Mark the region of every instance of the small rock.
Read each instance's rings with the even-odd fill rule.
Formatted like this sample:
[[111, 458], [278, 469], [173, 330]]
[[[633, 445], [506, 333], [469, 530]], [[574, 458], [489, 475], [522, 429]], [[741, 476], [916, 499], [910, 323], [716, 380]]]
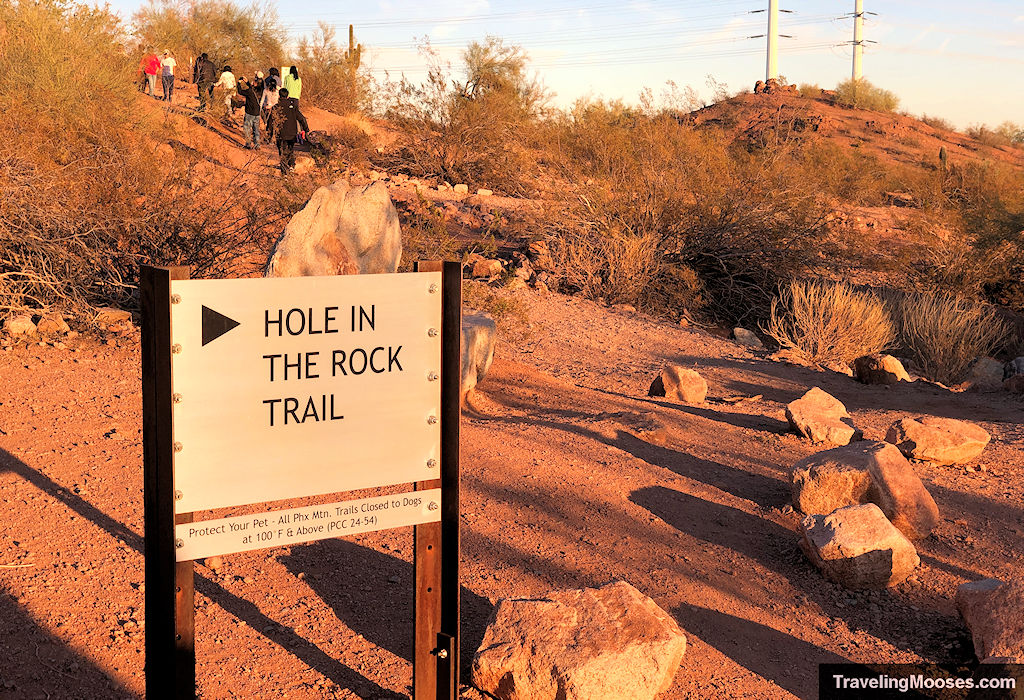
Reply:
[[98, 308], [94, 320], [98, 324], [110, 325], [127, 322], [131, 322], [131, 313], [125, 310], [109, 307]]
[[316, 162], [312, 157], [302, 154], [296, 155], [293, 170], [293, 172], [297, 174], [306, 174], [312, 172], [316, 167]]
[[49, 314], [43, 316], [38, 323], [36, 328], [38, 333], [45, 335], [55, 335], [67, 333], [70, 329], [67, 323], [61, 316], [53, 314]]
[[890, 355], [876, 353], [876, 354], [859, 357], [854, 361], [853, 374], [854, 378], [865, 384], [872, 384], [889, 385], [902, 381], [908, 382], [912, 379], [898, 359]]
[[739, 344], [749, 347], [759, 349], [763, 349], [764, 345], [758, 336], [750, 330], [740, 327], [733, 328], [733, 339]]
[[1010, 361], [1005, 364], [1003, 370], [1003, 379], [1005, 380], [1015, 376], [1024, 376], [1024, 356], [1020, 356]]
[[480, 196], [489, 196], [493, 195], [493, 191], [489, 189], [481, 188], [477, 190], [477, 195]]
[[653, 381], [648, 392], [649, 396], [664, 397], [690, 404], [700, 404], [704, 402], [707, 395], [708, 387], [706, 382], [697, 371], [680, 367], [675, 365], [667, 365]]
[[839, 445], [845, 445], [862, 437], [862, 432], [855, 428], [845, 407], [839, 400], [815, 386], [800, 398], [788, 404], [786, 410], [786, 418], [795, 432], [815, 442], [824, 442]]
[[501, 261], [492, 259], [483, 259], [478, 261], [473, 265], [472, 272], [472, 277], [477, 278], [491, 278], [501, 275], [504, 269], [502, 265]]
[[536, 271], [545, 271], [549, 272], [555, 270], [555, 264], [550, 252], [549, 246], [547, 240], [534, 240], [529, 243], [526, 254]]
[[957, 588], [955, 599], [957, 608], [971, 632], [976, 655], [980, 661], [993, 657], [1002, 657], [1013, 659], [1012, 663], [1024, 663], [1024, 580], [1018, 579], [1006, 582], [995, 579], [985, 579], [963, 584]]
[[461, 364], [461, 394], [463, 398], [484, 378], [492, 363], [496, 338], [496, 323], [490, 315], [482, 312], [467, 312], [462, 315], [461, 336], [462, 359]]
[[503, 599], [496, 605], [472, 665], [472, 685], [502, 700], [564, 700], [607, 699], [652, 700], [671, 686], [685, 651], [686, 639], [675, 620], [629, 583], [620, 581], [595, 589], [569, 590], [533, 599]]
[[882, 588], [895, 585], [905, 580], [917, 566], [920, 561], [913, 544], [888, 521], [879, 507], [873, 504], [843, 507], [828, 515], [808, 515], [802, 520], [803, 536], [801, 545], [807, 555], [828, 579], [848, 588]]
[[454, 185], [453, 190], [454, 194], [468, 194], [468, 185], [461, 183]]
[[36, 332], [36, 326], [29, 314], [21, 314], [8, 319], [4, 324], [4, 328], [9, 335], [30, 335]]
[[1007, 391], [1011, 393], [1021, 394], [1024, 393], [1024, 375], [1015, 375], [1003, 381], [1003, 388]]
[[218, 556], [211, 556], [213, 557], [208, 557], [203, 561], [207, 567], [213, 571], [218, 571], [223, 568], [224, 564], [222, 557]]
[[399, 576], [395, 575], [388, 578], [389, 583], [395, 584], [400, 583], [401, 580]]
[[980, 455], [990, 440], [990, 435], [981, 427], [969, 422], [939, 417], [926, 416], [914, 419], [909, 418], [898, 421], [888, 429], [885, 441], [894, 444], [908, 457], [946, 465], [965, 462]]
[[1004, 364], [990, 357], [977, 358], [972, 364], [966, 380], [967, 390], [982, 392], [997, 391], [1002, 388], [1004, 368]]

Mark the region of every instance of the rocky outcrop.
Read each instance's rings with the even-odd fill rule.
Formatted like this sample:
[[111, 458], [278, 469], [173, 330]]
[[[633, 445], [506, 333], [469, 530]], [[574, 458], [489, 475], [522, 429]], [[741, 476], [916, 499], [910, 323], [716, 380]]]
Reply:
[[488, 314], [481, 312], [467, 312], [462, 316], [461, 333], [462, 360], [461, 391], [462, 398], [483, 379], [492, 364], [496, 337], [496, 323]]
[[803, 536], [801, 545], [809, 558], [827, 578], [847, 588], [861, 588], [878, 589], [897, 584], [905, 580], [920, 562], [914, 546], [885, 516], [880, 508], [872, 503], [841, 508], [828, 515], [808, 515], [802, 520]]
[[389, 273], [397, 272], [402, 253], [401, 232], [398, 214], [384, 184], [378, 182], [351, 188], [345, 180], [339, 181], [316, 190], [305, 207], [293, 217], [276, 243], [265, 272], [267, 277], [287, 277], [319, 275]]
[[689, 404], [699, 404], [704, 402], [707, 395], [708, 387], [706, 382], [696, 370], [683, 368], [675, 365], [667, 365], [653, 381], [648, 392], [649, 396], [663, 397]]
[[846, 506], [873, 503], [879, 507], [888, 520], [910, 539], [919, 539], [927, 536], [936, 526], [940, 519], [937, 505], [905, 457], [895, 446], [885, 442], [865, 441], [820, 452], [797, 462], [791, 473], [794, 508], [806, 514], [827, 514]]
[[885, 440], [895, 445], [908, 457], [944, 465], [966, 462], [978, 456], [984, 450], [990, 439], [989, 433], [976, 424], [953, 419], [929, 416], [917, 418], [907, 418], [894, 423], [887, 432]]
[[956, 592], [956, 606], [971, 632], [976, 655], [982, 661], [995, 657], [1006, 663], [1024, 663], [1024, 580], [1019, 579], [1006, 582], [995, 579], [985, 579], [960, 585]]
[[815, 386], [803, 396], [787, 405], [786, 418], [794, 431], [816, 443], [821, 442], [839, 445], [844, 445], [861, 438], [861, 432], [855, 428], [845, 406], [837, 399]]
[[650, 700], [670, 687], [685, 651], [686, 638], [674, 619], [634, 587], [621, 581], [600, 588], [554, 592], [542, 598], [501, 600], [496, 606], [472, 665], [472, 685], [502, 700], [582, 700], [609, 699]]
[[899, 360], [891, 355], [883, 354], [874, 354], [860, 357], [854, 360], [854, 378], [865, 384], [873, 384], [888, 385], [895, 384], [901, 381], [910, 382], [911, 378]]

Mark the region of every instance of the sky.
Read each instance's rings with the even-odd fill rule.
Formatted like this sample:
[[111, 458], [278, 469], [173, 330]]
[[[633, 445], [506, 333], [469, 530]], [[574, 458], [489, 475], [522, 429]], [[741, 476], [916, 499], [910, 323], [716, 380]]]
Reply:
[[[695, 88], [710, 99], [709, 77], [735, 91], [752, 88], [755, 80], [765, 78], [766, 38], [767, 0], [559, 0], [510, 2], [434, 0], [384, 0], [340, 3], [335, 0], [271, 1], [293, 39], [310, 34], [321, 20], [337, 26], [338, 37], [347, 42], [347, 24], [355, 24], [357, 41], [364, 46], [364, 62], [377, 78], [405, 75], [414, 80], [423, 79], [426, 63], [416, 48], [426, 39], [457, 74], [461, 52], [469, 42], [493, 35], [525, 48], [533, 70], [554, 96], [554, 105], [567, 106], [582, 96], [637, 101], [643, 87], [660, 93], [668, 81]], [[962, 128], [974, 124], [1024, 123], [1024, 95], [1019, 78], [1024, 69], [1024, 0], [973, 0], [967, 4], [941, 0], [864, 0], [866, 41], [863, 63], [865, 79], [900, 96], [902, 111], [945, 118]], [[781, 10], [779, 72], [791, 82], [831, 88], [851, 75], [854, 0], [779, 0]], [[140, 0], [112, 0], [111, 6], [129, 20]]]

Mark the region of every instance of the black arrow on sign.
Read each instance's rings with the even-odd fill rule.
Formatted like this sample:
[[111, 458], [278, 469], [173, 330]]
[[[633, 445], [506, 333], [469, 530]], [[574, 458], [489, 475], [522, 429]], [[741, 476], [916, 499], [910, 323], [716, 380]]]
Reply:
[[216, 311], [205, 306], [202, 306], [202, 346], [204, 346], [240, 325], [239, 322]]

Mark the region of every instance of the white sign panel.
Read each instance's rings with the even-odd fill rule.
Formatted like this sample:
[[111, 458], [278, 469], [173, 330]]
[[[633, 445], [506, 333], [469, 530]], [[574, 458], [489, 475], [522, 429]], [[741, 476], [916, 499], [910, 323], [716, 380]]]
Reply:
[[340, 502], [177, 525], [175, 529], [177, 561], [188, 561], [212, 556], [301, 543], [392, 528], [440, 521], [441, 489], [432, 489]]
[[180, 513], [439, 478], [441, 273], [424, 273], [227, 280], [177, 280], [171, 282], [172, 372], [176, 513]]

